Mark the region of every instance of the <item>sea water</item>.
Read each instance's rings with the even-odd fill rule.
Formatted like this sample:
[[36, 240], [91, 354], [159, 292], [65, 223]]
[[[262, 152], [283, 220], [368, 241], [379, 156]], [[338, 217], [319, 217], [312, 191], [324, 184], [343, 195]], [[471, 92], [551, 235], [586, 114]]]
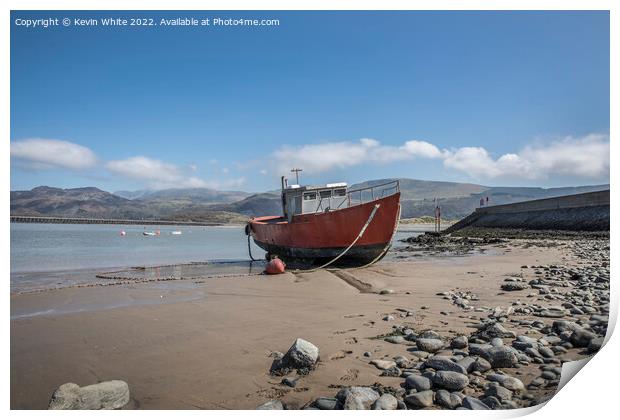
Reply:
[[[208, 268], [217, 273], [233, 271], [229, 263], [238, 261], [239, 273], [247, 273], [246, 266], [249, 260], [247, 240], [243, 226], [215, 226], [211, 227], [181, 226], [100, 225], [90, 224], [45, 224], [11, 223], [11, 292], [19, 292], [68, 286], [92, 282], [97, 273], [134, 267], [147, 267], [174, 264], [186, 264], [196, 262], [227, 263], [227, 267], [216, 267], [214, 263]], [[408, 226], [398, 231], [393, 240], [396, 246], [399, 239], [418, 234], [425, 229]], [[251, 248], [254, 258], [263, 258], [266, 252], [251, 242]], [[159, 236], [143, 236], [144, 231], [152, 232], [159, 231]], [[182, 234], [171, 234], [180, 230]]]

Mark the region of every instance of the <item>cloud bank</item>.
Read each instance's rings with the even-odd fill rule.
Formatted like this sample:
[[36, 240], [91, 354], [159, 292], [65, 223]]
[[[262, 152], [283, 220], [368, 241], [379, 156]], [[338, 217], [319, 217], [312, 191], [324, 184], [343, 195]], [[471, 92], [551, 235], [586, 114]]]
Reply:
[[16, 159], [36, 169], [47, 169], [60, 168], [74, 170], [81, 170], [93, 167], [97, 164], [97, 159], [95, 153], [88, 148], [68, 141], [51, 139], [32, 138], [11, 142], [11, 158]]
[[448, 149], [442, 149], [431, 143], [420, 140], [408, 140], [400, 146], [383, 145], [377, 140], [364, 138], [356, 142], [335, 142], [297, 146], [286, 146], [272, 153], [278, 170], [286, 172], [292, 167], [301, 167], [310, 174], [335, 169], [342, 169], [365, 164], [386, 164], [417, 159], [440, 160], [445, 168], [460, 171], [476, 179], [483, 180], [501, 178], [511, 178], [533, 180], [545, 179], [554, 176], [570, 176], [595, 179], [609, 177], [609, 161], [610, 145], [608, 136], [601, 134], [591, 134], [580, 138], [568, 137], [548, 143], [525, 147], [518, 152], [504, 154], [496, 158], [483, 147], [464, 147]]

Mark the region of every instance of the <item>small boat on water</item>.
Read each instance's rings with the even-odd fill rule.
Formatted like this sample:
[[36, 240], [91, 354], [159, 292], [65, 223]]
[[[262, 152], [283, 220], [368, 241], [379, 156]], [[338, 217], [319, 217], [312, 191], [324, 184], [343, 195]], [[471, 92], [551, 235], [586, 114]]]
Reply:
[[397, 180], [352, 190], [348, 188], [346, 183], [337, 183], [311, 186], [289, 185], [286, 179], [282, 176], [282, 216], [268, 216], [251, 218], [245, 230], [258, 246], [267, 251], [267, 257], [276, 255], [320, 262], [340, 258], [362, 264], [376, 262], [384, 256], [389, 248], [400, 216], [400, 197], [399, 184]]
[[182, 235], [182, 231], [178, 230], [174, 230], [176, 231], [172, 231], [171, 234], [172, 235]]
[[158, 236], [160, 235], [160, 231], [158, 230], [154, 231], [143, 231], [142, 235], [143, 234], [145, 236]]

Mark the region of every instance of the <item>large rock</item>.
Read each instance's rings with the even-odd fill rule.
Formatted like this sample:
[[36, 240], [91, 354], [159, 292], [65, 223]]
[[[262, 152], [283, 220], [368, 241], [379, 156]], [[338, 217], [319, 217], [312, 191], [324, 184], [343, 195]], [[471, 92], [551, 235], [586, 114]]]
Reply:
[[50, 409], [69, 409], [88, 410], [111, 409], [119, 409], [126, 405], [129, 401], [130, 397], [129, 388], [126, 382], [119, 379], [81, 387], [73, 383], [67, 383], [60, 386], [53, 394], [48, 407]]
[[445, 356], [433, 356], [425, 361], [424, 366], [432, 368], [438, 371], [452, 371], [464, 374], [468, 373], [467, 372], [466, 368], [454, 362], [449, 358]]
[[451, 348], [456, 349], [463, 349], [467, 347], [468, 345], [468, 338], [465, 336], [458, 336], [453, 339], [452, 340], [450, 344]]
[[554, 321], [552, 327], [553, 331], [559, 334], [565, 331], [569, 331], [571, 332], [577, 329], [582, 328], [576, 323], [571, 321], [563, 320], [556, 320], [558, 321]]
[[491, 347], [482, 353], [482, 357], [484, 358], [491, 364], [492, 368], [508, 368], [512, 367], [518, 360], [517, 356], [514, 350], [507, 346], [499, 346], [495, 347]]
[[370, 409], [372, 405], [380, 396], [376, 391], [368, 387], [351, 387], [340, 390], [336, 397], [342, 403], [344, 410], [366, 410]]
[[452, 391], [459, 391], [466, 387], [469, 383], [469, 380], [467, 376], [461, 373], [450, 371], [440, 371], [435, 374], [433, 378], [433, 382], [436, 386]]
[[418, 338], [416, 341], [416, 345], [419, 350], [430, 353], [435, 353], [440, 350], [444, 347], [444, 343], [441, 339], [433, 338]]
[[385, 393], [378, 399], [372, 404], [372, 410], [396, 410], [398, 406], [398, 401], [392, 394]]
[[429, 407], [433, 405], [434, 396], [434, 392], [431, 390], [425, 390], [427, 391], [422, 391], [415, 393], [409, 395], [404, 398], [406, 404], [411, 406], [415, 408], [422, 408]]
[[590, 340], [590, 341], [587, 349], [589, 353], [593, 353], [598, 351], [600, 350], [602, 346], [604, 341], [604, 337], [597, 337]]
[[271, 372], [277, 374], [283, 374], [287, 372], [291, 369], [313, 369], [318, 361], [319, 359], [319, 348], [313, 344], [301, 338], [297, 338], [296, 340], [287, 352], [282, 359], [275, 359], [271, 368]]

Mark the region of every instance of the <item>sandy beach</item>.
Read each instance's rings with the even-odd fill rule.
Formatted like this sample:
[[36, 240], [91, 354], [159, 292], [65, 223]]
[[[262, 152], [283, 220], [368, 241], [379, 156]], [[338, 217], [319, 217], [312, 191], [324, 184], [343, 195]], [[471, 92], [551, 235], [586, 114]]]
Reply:
[[[64, 289], [11, 295], [11, 313], [35, 313], [42, 308], [73, 308], [66, 312], [13, 318], [11, 322], [11, 409], [46, 409], [53, 391], [66, 381], [86, 385], [117, 378], [128, 382], [132, 398], [126, 408], [155, 409], [252, 409], [271, 400], [281, 400], [288, 409], [307, 407], [319, 397], [334, 397], [341, 387], [362, 386], [388, 387], [403, 395], [403, 376], [380, 376], [383, 371], [368, 362], [405, 356], [407, 362], [401, 373], [420, 370], [425, 358], [417, 352], [415, 340], [399, 339], [397, 345], [383, 340], [383, 336], [403, 335], [402, 330], [435, 331], [447, 345], [436, 354], [462, 358], [448, 343], [459, 334], [474, 337], [482, 320], [492, 319], [510, 331], [503, 340], [508, 344], [520, 335], [536, 339], [553, 334], [552, 323], [560, 318], [543, 316], [540, 308], [559, 307], [575, 287], [566, 270], [599, 268], [608, 270], [609, 240], [589, 240], [593, 253], [579, 254], [583, 244], [575, 240], [537, 240], [515, 239], [506, 242], [476, 245], [476, 251], [459, 257], [404, 250], [369, 268], [266, 276], [260, 275], [175, 281], [184, 287], [161, 289], [150, 283]], [[539, 403], [553, 394], [558, 380], [549, 373], [540, 381], [543, 366], [557, 366], [557, 361], [585, 358], [586, 350], [567, 345], [539, 363], [535, 360], [499, 370], [521, 380], [525, 386], [513, 400], [516, 407]], [[294, 388], [281, 384], [282, 377], [269, 375], [274, 352], [286, 352], [298, 336], [320, 348], [320, 360], [315, 369], [298, 380]], [[590, 312], [566, 310], [561, 318], [585, 325], [595, 314], [604, 319], [604, 301]], [[462, 394], [481, 398], [488, 381], [482, 373], [474, 372]], [[552, 290], [544, 293], [527, 282], [537, 279], [553, 280], [553, 275], [565, 282], [549, 285]], [[506, 283], [524, 284], [523, 290], [501, 290]]]

